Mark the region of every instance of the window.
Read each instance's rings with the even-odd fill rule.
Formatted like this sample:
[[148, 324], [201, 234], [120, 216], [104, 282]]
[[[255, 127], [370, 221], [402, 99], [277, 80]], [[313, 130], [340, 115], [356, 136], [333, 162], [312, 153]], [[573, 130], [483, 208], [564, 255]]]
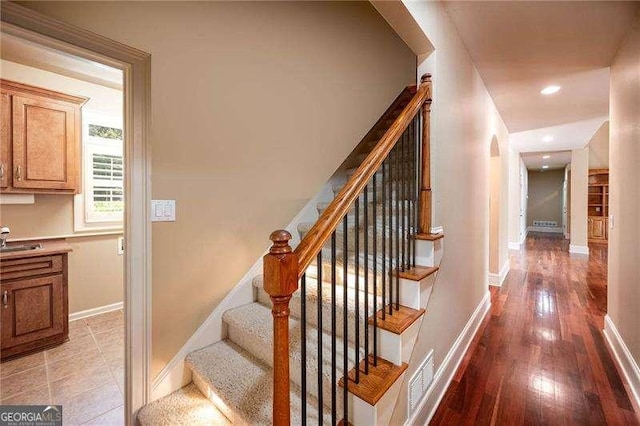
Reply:
[[83, 111], [83, 135], [82, 140], [83, 150], [83, 193], [76, 196], [75, 215], [76, 230], [101, 229], [116, 229], [122, 227], [124, 207], [124, 191], [123, 132], [121, 120], [102, 114]]

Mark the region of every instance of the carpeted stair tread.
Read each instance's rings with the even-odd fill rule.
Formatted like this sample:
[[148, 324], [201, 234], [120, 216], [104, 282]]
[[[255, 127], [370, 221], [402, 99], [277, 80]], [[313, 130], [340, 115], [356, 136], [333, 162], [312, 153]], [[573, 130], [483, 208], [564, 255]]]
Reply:
[[232, 423], [214, 406], [212, 402], [203, 395], [193, 383], [192, 383], [180, 389], [143, 407], [139, 412], [137, 417], [138, 421], [141, 426], [188, 426], [231, 425]]
[[[217, 401], [216, 407], [234, 424], [268, 425], [272, 423], [273, 372], [271, 368], [232, 342], [225, 340], [211, 345], [189, 354], [186, 359], [186, 363], [192, 371], [194, 384], [205, 394], [209, 393], [210, 399]], [[301, 424], [301, 401], [299, 389], [292, 383], [291, 390], [291, 424]], [[307, 396], [307, 422], [314, 424], [318, 423], [317, 401], [311, 396]], [[330, 412], [324, 407], [324, 419], [330, 418]]]
[[[252, 303], [226, 311], [223, 315], [223, 319], [227, 327], [229, 340], [241, 347], [269, 366], [273, 366], [273, 321], [270, 309], [259, 303]], [[311, 395], [318, 397], [318, 387], [317, 383], [318, 371], [318, 329], [311, 325], [307, 324], [306, 349], [306, 364], [307, 390]], [[301, 322], [296, 318], [291, 317], [289, 322], [290, 372], [292, 382], [301, 387]], [[331, 373], [332, 369], [331, 358], [331, 335], [324, 330], [321, 343], [322, 359], [323, 393], [324, 401], [330, 401], [331, 395]], [[343, 375], [344, 343], [343, 339], [336, 336], [336, 366], [337, 378]], [[349, 344], [347, 364], [349, 369], [355, 366], [355, 354], [353, 345]], [[364, 351], [359, 349], [359, 359], [364, 359]], [[341, 409], [341, 400], [337, 409]]]
[[[307, 319], [307, 323], [313, 326], [317, 326], [317, 313], [318, 301], [317, 280], [311, 278], [307, 278], [307, 296], [306, 301]], [[324, 283], [321, 287], [323, 301], [321, 305], [322, 312], [323, 330], [329, 333], [331, 332], [331, 283]], [[348, 287], [347, 300], [347, 310], [349, 341], [354, 343], [355, 339], [354, 325], [355, 317], [355, 290]], [[336, 289], [336, 335], [343, 338], [343, 319], [344, 301], [343, 286], [337, 284]], [[263, 288], [263, 283], [262, 276], [254, 278], [253, 285], [258, 289], [258, 302], [270, 308], [272, 304], [269, 296]], [[299, 290], [293, 294], [289, 305], [291, 317], [299, 319], [301, 316], [301, 291]], [[364, 292], [359, 292], [360, 304], [360, 319], [365, 318], [364, 305]], [[373, 295], [369, 295], [369, 313], [366, 318], [373, 314]], [[379, 309], [382, 305], [382, 298], [377, 297], [377, 306]], [[361, 346], [363, 346], [363, 332], [361, 327]]]

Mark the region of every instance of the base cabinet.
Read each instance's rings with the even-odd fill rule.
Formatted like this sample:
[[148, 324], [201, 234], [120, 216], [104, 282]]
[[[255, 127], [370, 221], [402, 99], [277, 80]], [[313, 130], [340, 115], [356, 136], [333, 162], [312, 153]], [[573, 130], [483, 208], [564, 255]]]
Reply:
[[608, 219], [604, 217], [588, 217], [588, 238], [590, 242], [607, 242], [607, 237]]
[[4, 360], [62, 343], [67, 340], [68, 332], [67, 253], [54, 255], [3, 260], [0, 264], [0, 273], [2, 277], [1, 289], [2, 293], [1, 357]]

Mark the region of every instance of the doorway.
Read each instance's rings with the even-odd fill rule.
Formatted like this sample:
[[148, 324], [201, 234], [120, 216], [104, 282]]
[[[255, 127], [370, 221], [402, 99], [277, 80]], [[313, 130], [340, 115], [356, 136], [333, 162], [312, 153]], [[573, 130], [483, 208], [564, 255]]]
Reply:
[[124, 119], [123, 123], [124, 145], [124, 168], [128, 171], [124, 179], [124, 201], [126, 208], [124, 215], [124, 274], [125, 374], [124, 381], [125, 423], [133, 424], [133, 414], [148, 401], [150, 393], [150, 269], [150, 226], [149, 215], [150, 191], [149, 182], [150, 170], [148, 150], [148, 127], [150, 111], [150, 55], [108, 39], [61, 22], [10, 2], [4, 2], [0, 5], [3, 32], [65, 53], [121, 70], [123, 74], [123, 85]]

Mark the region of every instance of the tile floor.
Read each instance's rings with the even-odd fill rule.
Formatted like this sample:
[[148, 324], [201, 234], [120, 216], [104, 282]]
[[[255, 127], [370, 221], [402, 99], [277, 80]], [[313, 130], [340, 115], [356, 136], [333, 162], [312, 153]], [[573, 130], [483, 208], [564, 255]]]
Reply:
[[63, 421], [65, 425], [107, 425], [112, 426], [124, 424], [124, 311], [119, 310], [71, 322], [69, 326], [69, 341], [57, 347], [0, 364], [0, 401], [1, 405], [22, 404], [54, 404], [63, 406]]

